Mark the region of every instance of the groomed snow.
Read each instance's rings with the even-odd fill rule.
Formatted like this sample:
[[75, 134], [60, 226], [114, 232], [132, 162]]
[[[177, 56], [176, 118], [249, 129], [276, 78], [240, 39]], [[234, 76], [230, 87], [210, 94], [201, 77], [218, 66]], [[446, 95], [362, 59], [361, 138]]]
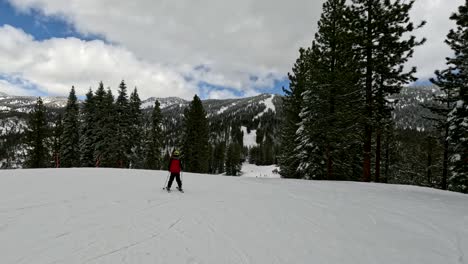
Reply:
[[271, 95], [271, 96], [264, 100], [260, 102], [260, 103], [264, 104], [266, 108], [260, 113], [256, 116], [253, 118], [255, 119], [259, 118], [269, 111], [270, 110], [274, 112], [276, 111], [276, 108], [273, 102], [273, 100], [275, 97], [275, 95]]
[[246, 127], [242, 126], [241, 129], [243, 133], [243, 143], [245, 147], [252, 147], [257, 146], [256, 139], [256, 130], [251, 130], [249, 134]]
[[33, 170], [0, 171], [0, 263], [38, 264], [53, 263], [149, 263], [214, 263], [335, 263], [378, 264], [411, 263], [437, 264], [444, 263], [468, 263], [468, 196], [459, 194], [414, 187], [338, 182], [322, 182], [184, 174], [185, 193], [165, 193], [161, 189], [166, 177], [166, 172], [101, 169], [47, 169]]
[[247, 162], [242, 164], [242, 177], [266, 178], [281, 178], [280, 174], [279, 173], [279, 169], [276, 165], [264, 166], [257, 166], [253, 164], [250, 164]]

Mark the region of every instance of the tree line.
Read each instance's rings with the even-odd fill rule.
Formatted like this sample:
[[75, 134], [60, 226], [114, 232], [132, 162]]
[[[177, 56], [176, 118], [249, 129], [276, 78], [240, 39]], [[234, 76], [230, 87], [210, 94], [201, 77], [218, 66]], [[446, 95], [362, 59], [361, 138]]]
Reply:
[[[227, 172], [227, 175], [238, 175], [240, 171], [241, 153], [237, 152], [233, 154], [234, 144], [229, 145], [223, 154], [223, 164], [218, 165], [219, 170], [214, 170], [212, 157], [213, 148], [209, 140], [209, 123], [200, 98], [196, 95], [190, 105], [184, 110], [182, 126], [171, 127], [171, 123], [164, 119], [160, 107], [160, 103], [156, 100], [150, 114], [145, 116], [141, 108], [141, 102], [136, 87], [129, 97], [125, 82], [121, 81], [116, 99], [110, 88], [106, 90], [102, 81], [94, 93], [90, 88], [83, 103], [79, 105], [74, 87], [70, 91], [65, 109], [51, 126], [49, 123], [50, 119], [40, 97], [29, 116], [26, 134], [27, 154], [26, 167], [31, 168], [60, 167], [64, 168], [75, 167], [95, 167], [149, 169], [155, 170], [166, 169], [171, 151], [175, 149], [181, 149], [186, 172], [208, 173], [216, 171], [220, 173]], [[172, 131], [173, 139], [167, 141], [165, 130], [173, 128], [179, 131]]]
[[[403, 152], [411, 146], [401, 144], [406, 138], [401, 139], [402, 131], [396, 130], [392, 115], [394, 103], [387, 97], [399, 93], [402, 88], [415, 80], [416, 68], [405, 67], [415, 48], [424, 44], [425, 39], [417, 39], [412, 33], [425, 25], [424, 20], [418, 24], [412, 23], [409, 14], [415, 1], [363, 0], [327, 0], [323, 6], [323, 12], [318, 23], [318, 30], [310, 47], [300, 49], [298, 58], [289, 76], [290, 86], [284, 90], [286, 96], [284, 102], [284, 119], [281, 129], [281, 153], [280, 164], [282, 176], [290, 178], [392, 182], [404, 182], [400, 179], [394, 180], [402, 175], [403, 164], [396, 165], [392, 155], [397, 151]], [[441, 181], [437, 183], [430, 182], [430, 186], [464, 192], [468, 192], [467, 111], [467, 65], [465, 40], [468, 36], [467, 2], [451, 19], [457, 21], [457, 29], [450, 31], [446, 41], [455, 52], [455, 57], [447, 59], [448, 69], [436, 72], [434, 81], [446, 94], [435, 99], [445, 102], [444, 107], [430, 108], [439, 115], [438, 124], [445, 132], [426, 144], [438, 139], [444, 141], [445, 149]], [[428, 171], [429, 179], [433, 166], [430, 154], [428, 154]]]

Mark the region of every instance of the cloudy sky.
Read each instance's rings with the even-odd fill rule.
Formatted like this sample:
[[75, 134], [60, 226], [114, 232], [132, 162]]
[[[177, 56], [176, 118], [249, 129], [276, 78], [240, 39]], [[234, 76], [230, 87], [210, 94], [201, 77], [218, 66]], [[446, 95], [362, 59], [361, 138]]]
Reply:
[[[281, 93], [281, 87], [287, 84], [287, 73], [296, 59], [298, 48], [311, 43], [324, 0], [294, 0], [290, 1], [252, 0], [221, 1], [217, 0], [137, 0], [0, 0], [0, 92], [18, 95], [66, 95], [73, 84], [82, 96], [90, 88], [96, 88], [99, 81], [114, 89], [123, 78], [130, 88], [138, 87], [141, 98], [175, 96], [190, 98], [196, 93], [205, 98], [225, 98], [249, 96], [265, 92], [272, 93]], [[450, 51], [443, 42], [446, 34], [453, 24], [448, 18], [464, 0], [418, 0], [411, 14], [414, 21], [426, 20], [429, 24], [416, 35], [425, 37], [429, 40], [424, 46], [417, 49], [411, 65], [418, 66], [420, 82], [426, 82], [435, 69], [443, 67], [445, 57], [450, 55]]]

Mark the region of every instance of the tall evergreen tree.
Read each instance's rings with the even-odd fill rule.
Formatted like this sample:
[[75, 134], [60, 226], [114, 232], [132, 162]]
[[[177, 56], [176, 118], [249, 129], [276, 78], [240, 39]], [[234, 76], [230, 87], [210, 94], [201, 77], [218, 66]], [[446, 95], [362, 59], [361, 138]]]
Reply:
[[115, 103], [115, 123], [117, 131], [116, 138], [118, 146], [116, 154], [117, 161], [120, 168], [126, 167], [128, 166], [129, 158], [131, 151], [132, 144], [131, 143], [131, 110], [129, 104], [127, 92], [127, 88], [125, 83], [123, 79], [119, 86], [119, 94]]
[[[445, 103], [445, 108], [431, 110], [443, 117], [441, 123], [445, 130], [445, 135], [444, 167], [442, 183], [442, 188], [450, 187], [450, 189], [468, 193], [468, 65], [468, 47], [467, 43], [468, 35], [468, 0], [465, 4], [459, 7], [458, 12], [449, 17], [456, 22], [457, 28], [450, 31], [447, 37], [446, 42], [454, 52], [454, 56], [447, 58], [447, 62], [448, 68], [442, 71], [436, 71], [436, 79], [431, 80], [445, 93], [445, 98], [439, 98], [439, 100]], [[450, 159], [452, 174], [446, 183], [448, 171], [448, 165]], [[449, 154], [449, 146], [451, 145], [453, 151]]]
[[162, 168], [162, 150], [163, 144], [162, 137], [163, 139], [162, 124], [162, 115], [159, 101], [156, 100], [151, 116], [150, 130], [148, 132], [145, 144], [145, 169], [157, 170]]
[[[306, 79], [309, 69], [310, 71], [309, 60], [311, 53], [310, 49], [305, 49], [301, 48], [299, 51], [300, 55], [293, 67], [292, 73], [288, 73], [289, 81], [289, 89], [283, 88], [285, 95], [283, 102], [283, 122], [281, 125], [281, 156], [279, 162], [282, 176], [289, 178], [299, 178], [301, 177], [297, 170], [300, 161], [296, 159], [295, 150], [297, 144], [296, 139], [296, 133], [299, 128], [299, 122], [301, 121], [300, 114], [303, 103], [302, 93], [306, 90]], [[257, 153], [256, 149], [253, 153]]]
[[117, 120], [118, 117], [117, 112], [116, 105], [114, 102], [114, 97], [110, 88], [108, 88], [106, 94], [104, 98], [104, 107], [105, 111], [104, 120], [104, 125], [102, 131], [104, 139], [103, 143], [104, 147], [103, 155], [103, 159], [102, 163], [104, 167], [122, 168], [123, 164], [122, 156], [123, 151], [122, 150], [123, 146], [121, 146], [119, 141], [120, 137], [119, 130], [119, 123]]
[[130, 129], [129, 133], [130, 137], [130, 160], [132, 168], [144, 168], [143, 139], [143, 114], [141, 110], [141, 101], [138, 94], [137, 88], [135, 88], [130, 97], [129, 107], [130, 109]]
[[46, 109], [41, 98], [39, 97], [32, 111], [29, 115], [28, 126], [26, 133], [26, 141], [28, 148], [28, 154], [26, 162], [26, 166], [29, 168], [43, 168], [48, 167], [49, 158], [49, 154], [46, 143], [46, 139], [48, 135], [48, 127], [46, 117]]
[[96, 117], [96, 105], [94, 96], [92, 90], [90, 89], [86, 96], [83, 106], [81, 116], [82, 121], [80, 131], [80, 159], [82, 167], [91, 167], [95, 166], [96, 161], [94, 155], [95, 146], [96, 142]]
[[414, 0], [409, 1], [371, 0], [352, 0], [350, 27], [356, 37], [356, 47], [362, 59], [360, 66], [363, 73], [361, 82], [365, 89], [364, 136], [363, 175], [362, 181], [371, 181], [372, 138], [375, 116], [374, 112], [376, 97], [374, 93], [378, 92], [378, 101], [382, 102], [386, 94], [397, 91], [402, 85], [414, 80], [415, 67], [406, 72], [403, 67], [405, 62], [412, 56], [414, 48], [425, 41], [417, 41], [415, 37], [411, 35], [407, 40], [403, 37], [417, 29], [410, 21], [409, 13], [414, 4]]
[[103, 167], [118, 167], [120, 166], [118, 153], [119, 149], [117, 134], [116, 117], [115, 111], [114, 98], [110, 89], [105, 91], [102, 82], [96, 92], [94, 99], [96, 105], [95, 120], [95, 125], [94, 129], [95, 133], [95, 144], [94, 157], [96, 161], [96, 166]]
[[223, 142], [217, 143], [214, 148], [213, 155], [213, 169], [212, 173], [214, 174], [218, 174], [226, 172], [225, 171], [225, 164], [226, 148], [226, 144], [223, 140]]
[[333, 180], [344, 171], [349, 174], [348, 164], [352, 163], [352, 159], [346, 159], [355, 140], [354, 136], [356, 132], [355, 125], [359, 108], [354, 102], [359, 101], [359, 95], [356, 84], [358, 75], [356, 69], [357, 60], [353, 48], [352, 35], [349, 35], [346, 0], [330, 0], [324, 3], [322, 16], [318, 24], [318, 32], [312, 45], [309, 65], [310, 69], [306, 80], [307, 90], [303, 94], [303, 104], [300, 115], [302, 119], [297, 134], [297, 159], [301, 161], [298, 169], [305, 178], [326, 179]]
[[226, 175], [231, 176], [238, 176], [241, 170], [241, 162], [240, 158], [241, 154], [241, 147], [236, 143], [232, 143], [227, 147], [226, 162], [225, 166], [226, 168]]
[[63, 131], [62, 113], [59, 113], [56, 118], [53, 130], [53, 140], [52, 153], [52, 157], [54, 161], [55, 167], [58, 168], [60, 167], [60, 163], [61, 155], [60, 156], [62, 142], [61, 138]]
[[207, 173], [209, 169], [209, 155], [210, 155], [208, 146], [209, 142], [209, 125], [204, 108], [200, 99], [196, 94], [193, 100], [185, 111], [184, 116], [185, 131], [184, 136], [183, 154], [185, 163], [185, 170], [189, 172], [203, 173]]
[[104, 141], [106, 136], [104, 132], [104, 128], [106, 125], [106, 119], [108, 114], [108, 110], [106, 109], [105, 102], [106, 93], [104, 85], [101, 81], [96, 91], [92, 101], [94, 106], [93, 118], [94, 122], [93, 130], [94, 140], [93, 144], [94, 148], [93, 155], [94, 162], [97, 167], [101, 166], [101, 162], [103, 158], [103, 154], [105, 150], [106, 146], [104, 145]]
[[80, 151], [79, 142], [80, 138], [79, 133], [79, 109], [75, 92], [75, 88], [73, 86], [70, 92], [65, 110], [63, 124], [63, 132], [61, 136], [61, 167], [76, 167], [80, 166]]

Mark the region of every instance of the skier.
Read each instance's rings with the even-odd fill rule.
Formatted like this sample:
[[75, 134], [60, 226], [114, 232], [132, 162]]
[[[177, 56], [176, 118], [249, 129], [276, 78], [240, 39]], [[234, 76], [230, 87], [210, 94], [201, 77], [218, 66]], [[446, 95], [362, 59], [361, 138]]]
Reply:
[[171, 157], [169, 164], [168, 169], [170, 173], [170, 177], [167, 188], [166, 189], [169, 193], [175, 177], [176, 180], [178, 185], [178, 190], [182, 192], [183, 192], [181, 179], [180, 178], [180, 174], [183, 168], [182, 169], [182, 164], [180, 158], [180, 153], [178, 150], [174, 150]]

